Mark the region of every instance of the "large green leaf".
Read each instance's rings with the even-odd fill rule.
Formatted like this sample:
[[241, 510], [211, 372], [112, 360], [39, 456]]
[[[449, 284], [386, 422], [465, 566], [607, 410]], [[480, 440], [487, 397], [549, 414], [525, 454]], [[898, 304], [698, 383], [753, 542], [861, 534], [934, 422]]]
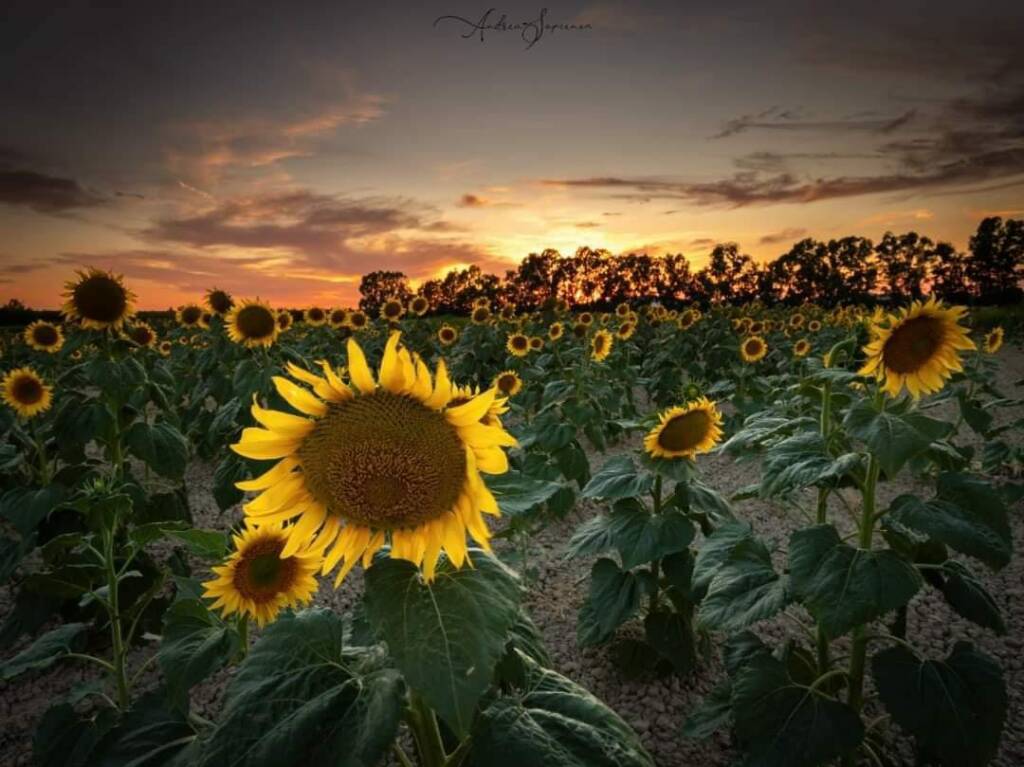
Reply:
[[89, 758], [89, 767], [185, 767], [186, 762], [180, 758], [185, 750], [196, 738], [194, 731], [183, 714], [167, 707], [162, 690], [155, 690], [136, 700], [117, 726], [106, 734]]
[[336, 767], [363, 767], [380, 763], [396, 737], [404, 699], [402, 679], [394, 669], [386, 667], [381, 652], [366, 648], [345, 649], [346, 627], [342, 619], [329, 610], [320, 608], [280, 616], [253, 647], [227, 690], [224, 710], [215, 730], [203, 744], [197, 767], [275, 767], [293, 764], [329, 764]]
[[7, 681], [29, 670], [47, 668], [68, 653], [79, 649], [84, 642], [84, 635], [88, 628], [88, 624], [80, 623], [67, 623], [42, 635], [29, 647], [0, 666], [0, 679]]
[[709, 737], [715, 732], [722, 729], [731, 724], [732, 718], [732, 684], [727, 680], [715, 687], [701, 702], [696, 708], [690, 711], [683, 725], [682, 734], [686, 738], [701, 739]]
[[913, 495], [901, 495], [893, 501], [887, 512], [889, 520], [931, 537], [962, 553], [975, 557], [995, 570], [1002, 569], [1011, 559], [1013, 542], [1008, 521], [1006, 508], [1001, 495], [985, 480], [967, 475], [951, 473], [940, 475], [936, 498], [926, 502]]
[[648, 613], [644, 621], [646, 640], [658, 653], [663, 658], [671, 664], [675, 672], [681, 676], [689, 675], [695, 668], [697, 660], [697, 644], [690, 616], [678, 612], [660, 611]]
[[0, 498], [0, 515], [9, 521], [18, 533], [24, 538], [34, 533], [39, 525], [57, 506], [63, 502], [67, 494], [65, 489], [61, 484], [52, 483], [46, 487], [35, 490], [24, 488], [15, 488], [7, 491]]
[[844, 420], [844, 426], [849, 434], [865, 443], [876, 456], [887, 476], [893, 477], [907, 461], [926, 450], [931, 443], [946, 436], [952, 429], [952, 424], [927, 417], [917, 412], [900, 412], [896, 410], [878, 410], [870, 400], [863, 400], [852, 406]]
[[776, 497], [788, 494], [803, 488], [818, 485], [833, 486], [861, 465], [861, 457], [855, 453], [850, 453], [834, 458], [827, 452], [824, 439], [819, 432], [804, 432], [784, 440], [773, 447], [762, 463], [760, 494], [765, 497]]
[[115, 709], [102, 708], [90, 715], [78, 713], [70, 702], [65, 701], [49, 708], [37, 724], [33, 740], [33, 757], [36, 767], [84, 767], [88, 765], [91, 752], [102, 737], [116, 722]]
[[190, 688], [227, 663], [239, 649], [239, 635], [229, 626], [208, 610], [200, 600], [182, 599], [173, 603], [164, 615], [164, 625], [158, 658], [171, 700], [178, 705], [187, 704], [187, 695]]
[[753, 534], [751, 525], [744, 521], [736, 521], [721, 525], [699, 545], [693, 573], [693, 589], [696, 594], [701, 595], [706, 592], [718, 570], [728, 558], [732, 551], [741, 541], [751, 538]]
[[227, 554], [229, 537], [226, 532], [215, 530], [193, 529], [181, 530], [168, 528], [164, 531], [170, 536], [184, 543], [191, 553], [196, 556], [207, 560], [218, 561], [224, 558]]
[[124, 438], [129, 451], [152, 468], [157, 474], [174, 479], [179, 479], [184, 475], [188, 453], [188, 444], [184, 436], [172, 424], [161, 422], [151, 425], [143, 421], [136, 421], [128, 430]]
[[906, 604], [920, 588], [922, 578], [912, 564], [891, 549], [870, 550], [858, 549], [843, 543], [833, 525], [817, 525], [794, 532], [791, 537], [789, 550], [792, 590], [830, 637], [838, 637], [860, 624], [866, 623]]
[[945, 661], [921, 660], [903, 646], [892, 647], [876, 654], [872, 660], [873, 677], [883, 703], [895, 722], [915, 737], [923, 758], [922, 763], [938, 763], [954, 767], [981, 767], [988, 764], [995, 756], [1007, 711], [1008, 700], [1001, 669], [996, 661], [976, 650], [967, 642], [958, 642]]
[[646, 473], [639, 473], [630, 455], [620, 455], [609, 459], [599, 471], [593, 475], [582, 491], [582, 498], [600, 498], [610, 500], [647, 495], [653, 486], [653, 477]]
[[999, 635], [1006, 634], [1006, 626], [1000, 609], [981, 581], [967, 565], [954, 560], [949, 560], [942, 564], [942, 573], [945, 577], [940, 589], [946, 600], [957, 613], [978, 625], [992, 630]]
[[526, 514], [545, 502], [561, 489], [562, 484], [533, 478], [512, 469], [502, 475], [485, 475], [485, 481], [503, 512], [510, 515]]
[[522, 767], [526, 765], [543, 765], [547, 767], [653, 767], [653, 761], [643, 748], [635, 734], [617, 715], [586, 690], [553, 671], [541, 668], [524, 657], [528, 673], [520, 692], [499, 697], [482, 710], [473, 729], [469, 762], [474, 767]]
[[717, 570], [700, 605], [699, 614], [700, 623], [711, 630], [735, 632], [773, 616], [785, 607], [789, 600], [787, 592], [787, 578], [776, 573], [772, 565], [770, 554], [762, 542], [747, 537], [735, 545], [724, 562]]
[[405, 560], [386, 558], [378, 560], [367, 572], [365, 601], [367, 617], [380, 637], [387, 643], [391, 656], [406, 680], [459, 736], [467, 733], [479, 700], [490, 684], [496, 663], [503, 654], [510, 630], [517, 620], [521, 587], [515, 575], [496, 560], [478, 549], [471, 553], [472, 565], [456, 569], [446, 562], [439, 566], [434, 581], [427, 584], [416, 566]]
[[634, 573], [622, 570], [612, 559], [600, 558], [592, 566], [589, 596], [581, 608], [577, 628], [578, 643], [582, 646], [595, 645], [607, 641], [618, 627], [634, 615], [639, 607], [641, 594], [641, 583]]
[[863, 739], [864, 727], [858, 714], [848, 706], [825, 695], [821, 690], [814, 691], [791, 680], [783, 662], [767, 654], [758, 653], [750, 658], [737, 672], [732, 682], [732, 716], [735, 734], [751, 757], [744, 763], [764, 767], [816, 767], [855, 749]]

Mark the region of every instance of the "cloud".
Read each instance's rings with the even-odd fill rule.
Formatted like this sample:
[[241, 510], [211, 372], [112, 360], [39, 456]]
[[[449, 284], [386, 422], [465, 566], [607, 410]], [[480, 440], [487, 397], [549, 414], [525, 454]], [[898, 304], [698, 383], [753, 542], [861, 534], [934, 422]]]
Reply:
[[466, 193], [462, 195], [456, 204], [460, 207], [468, 207], [470, 208], [485, 207], [491, 204], [489, 200], [475, 194]]
[[806, 235], [807, 230], [803, 228], [786, 228], [779, 231], [763, 235], [758, 241], [760, 245], [769, 245], [796, 240]]
[[580, 228], [597, 228], [602, 226], [601, 222], [587, 221], [582, 221], [574, 224], [575, 227]]
[[94, 192], [85, 188], [77, 181], [71, 178], [58, 177], [28, 170], [0, 169], [0, 204], [27, 207], [40, 213], [51, 214], [58, 214], [81, 208], [95, 207], [104, 204], [108, 200]]
[[911, 122], [917, 114], [917, 109], [911, 109], [893, 117], [867, 119], [813, 120], [799, 120], [795, 111], [772, 108], [759, 113], [744, 115], [727, 121], [719, 132], [710, 138], [723, 138], [754, 130], [768, 131], [837, 132], [860, 131], [885, 134], [894, 132]]

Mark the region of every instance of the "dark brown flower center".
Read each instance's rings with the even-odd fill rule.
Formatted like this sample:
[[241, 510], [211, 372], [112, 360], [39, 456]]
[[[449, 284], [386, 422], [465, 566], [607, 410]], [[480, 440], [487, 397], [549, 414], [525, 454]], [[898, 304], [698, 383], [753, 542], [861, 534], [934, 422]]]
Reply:
[[230, 295], [224, 291], [220, 290], [213, 290], [208, 295], [208, 302], [211, 308], [219, 314], [226, 314], [233, 306], [233, 301]]
[[132, 328], [130, 332], [131, 339], [136, 343], [144, 346], [149, 344], [153, 339], [153, 333], [148, 327], [139, 325]]
[[98, 322], [115, 322], [123, 317], [127, 309], [128, 299], [125, 288], [116, 280], [104, 274], [97, 274], [85, 278], [74, 287], [72, 294], [72, 301], [76, 311], [81, 317]]
[[704, 410], [694, 410], [670, 419], [663, 427], [658, 436], [658, 443], [662, 448], [672, 451], [682, 451], [694, 449], [707, 435], [711, 425], [711, 418]]
[[914, 373], [931, 360], [943, 343], [944, 331], [941, 320], [927, 316], [919, 316], [902, 323], [891, 334], [883, 346], [882, 354], [885, 366], [899, 374]]
[[285, 545], [285, 540], [269, 538], [257, 540], [248, 546], [234, 569], [233, 584], [240, 595], [257, 603], [265, 603], [290, 590], [295, 583], [299, 572], [298, 560], [295, 556], [283, 559], [279, 556]]
[[498, 389], [504, 393], [509, 393], [515, 389], [517, 382], [517, 380], [515, 376], [511, 374], [504, 374], [498, 377]]
[[262, 339], [273, 335], [276, 327], [274, 315], [265, 307], [258, 305], [246, 305], [239, 310], [236, 316], [236, 324], [238, 330], [245, 339]]
[[12, 391], [13, 398], [22, 405], [32, 405], [36, 404], [42, 400], [44, 395], [44, 388], [40, 381], [34, 376], [23, 375], [16, 378], [13, 383]]
[[202, 316], [202, 311], [200, 307], [192, 305], [184, 307], [181, 312], [182, 323], [186, 325], [194, 325], [198, 323]]
[[53, 325], [46, 324], [36, 326], [33, 330], [33, 339], [36, 344], [46, 347], [52, 346], [57, 344], [59, 340], [59, 334], [57, 330]]

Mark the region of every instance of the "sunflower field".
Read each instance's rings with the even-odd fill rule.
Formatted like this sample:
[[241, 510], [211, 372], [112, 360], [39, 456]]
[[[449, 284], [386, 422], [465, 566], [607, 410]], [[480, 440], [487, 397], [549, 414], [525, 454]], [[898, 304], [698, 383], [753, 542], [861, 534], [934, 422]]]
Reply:
[[1024, 360], [1017, 340], [968, 310], [931, 300], [873, 310], [856, 307], [622, 304], [607, 313], [551, 301], [533, 312], [479, 300], [465, 316], [436, 314], [425, 296], [386, 299], [375, 314], [343, 307], [282, 308], [215, 289], [170, 313], [137, 313], [131, 286], [115, 273], [86, 268], [68, 282], [61, 317], [4, 330], [0, 352], [0, 622], [0, 763], [79, 767], [382, 765], [434, 767], [629, 767], [739, 764], [762, 767], [1021, 764], [1024, 759], [1024, 570], [1013, 555], [1023, 536]]

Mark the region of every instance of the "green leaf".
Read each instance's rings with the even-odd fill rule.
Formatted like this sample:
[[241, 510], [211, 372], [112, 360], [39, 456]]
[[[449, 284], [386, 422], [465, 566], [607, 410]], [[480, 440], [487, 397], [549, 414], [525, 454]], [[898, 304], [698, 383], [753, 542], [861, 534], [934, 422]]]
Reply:
[[553, 671], [542, 668], [524, 657], [529, 672], [519, 692], [498, 697], [480, 712], [473, 730], [469, 760], [470, 767], [522, 767], [526, 765], [546, 765], [550, 767], [653, 767], [653, 761], [643, 748], [635, 734], [614, 712], [586, 690]]
[[700, 545], [696, 558], [693, 575], [693, 589], [696, 595], [703, 595], [711, 583], [718, 570], [728, 558], [734, 548], [742, 541], [753, 537], [752, 526], [747, 521], [735, 521], [721, 525]]
[[188, 453], [188, 444], [184, 436], [173, 426], [165, 422], [150, 425], [144, 421], [136, 421], [128, 430], [124, 437], [125, 443], [129, 451], [152, 468], [157, 474], [173, 479], [183, 478], [186, 466]]
[[873, 676], [882, 701], [895, 722], [915, 737], [924, 763], [935, 762], [953, 767], [981, 767], [990, 763], [996, 754], [1007, 710], [1008, 700], [1001, 669], [996, 661], [976, 650], [967, 642], [958, 642], [945, 661], [921, 660], [903, 646], [892, 647], [876, 654], [872, 660]]
[[693, 523], [679, 511], [670, 509], [653, 516], [636, 499], [628, 498], [617, 502], [610, 513], [600, 515], [581, 525], [570, 541], [568, 553], [570, 557], [603, 553], [613, 547], [617, 549], [626, 569], [687, 549], [695, 534]]
[[624, 571], [611, 559], [601, 558], [594, 563], [591, 572], [589, 599], [581, 606], [577, 627], [577, 639], [581, 646], [595, 645], [607, 641], [618, 627], [635, 615], [640, 605], [641, 589], [640, 582], [632, 572]]
[[658, 611], [649, 613], [644, 620], [645, 634], [648, 643], [657, 651], [659, 655], [670, 663], [677, 674], [684, 677], [696, 669], [697, 651], [696, 639], [691, 620], [688, 616], [678, 612]]
[[131, 708], [118, 725], [106, 734], [90, 757], [89, 767], [179, 767], [178, 757], [195, 739], [195, 733], [183, 714], [169, 709], [164, 700], [163, 690], [156, 690], [135, 701]]
[[493, 494], [499, 506], [504, 513], [515, 516], [528, 513], [549, 500], [563, 486], [559, 483], [536, 479], [516, 471], [511, 470], [501, 475], [484, 475], [486, 484]]
[[336, 767], [363, 767], [380, 763], [397, 735], [404, 697], [402, 678], [394, 669], [385, 667], [380, 653], [366, 648], [344, 649], [347, 628], [341, 617], [326, 609], [320, 608], [284, 614], [268, 627], [238, 670], [226, 693], [224, 710], [217, 727], [204, 744], [197, 767], [276, 767], [295, 764], [329, 764]]
[[225, 665], [239, 650], [239, 637], [235, 631], [207, 609], [201, 601], [184, 599], [174, 602], [164, 615], [164, 626], [158, 654], [158, 658], [170, 698], [177, 705], [187, 707], [187, 695], [190, 688]]
[[717, 571], [700, 606], [699, 613], [700, 624], [710, 629], [731, 632], [735, 632], [773, 616], [785, 607], [789, 600], [787, 592], [787, 579], [777, 574], [773, 568], [770, 555], [762, 542], [748, 537], [735, 545], [725, 561]]
[[833, 486], [861, 465], [861, 457], [855, 453], [847, 453], [835, 459], [827, 452], [824, 439], [819, 432], [804, 432], [784, 440], [773, 447], [762, 463], [760, 492], [763, 497], [779, 497], [810, 486]]
[[446, 562], [439, 566], [433, 583], [426, 583], [416, 566], [405, 560], [388, 558], [380, 559], [367, 571], [365, 601], [367, 616], [377, 633], [387, 644], [391, 656], [406, 680], [460, 737], [468, 732], [478, 701], [490, 684], [495, 665], [504, 652], [510, 630], [517, 620], [521, 587], [515, 575], [493, 558], [478, 550], [471, 553], [472, 565], [456, 569]]
[[992, 630], [999, 635], [1006, 634], [1006, 626], [1000, 609], [979, 578], [963, 563], [953, 560], [949, 560], [942, 564], [942, 573], [946, 576], [940, 590], [949, 604], [957, 613], [978, 625]]
[[223, 511], [240, 502], [244, 497], [244, 492], [236, 488], [235, 483], [248, 479], [249, 475], [248, 467], [240, 457], [233, 453], [228, 453], [217, 465], [214, 475], [213, 495], [219, 509]]
[[84, 644], [84, 635], [88, 628], [88, 623], [68, 623], [42, 635], [29, 647], [0, 666], [0, 679], [8, 681], [27, 671], [47, 668], [65, 655], [78, 649]]
[[871, 621], [906, 604], [919, 590], [922, 581], [916, 568], [892, 549], [865, 550], [852, 547], [842, 542], [834, 527], [830, 524], [814, 526], [793, 532], [789, 549], [792, 590], [831, 638], [843, 635], [854, 627]]
[[1000, 494], [985, 480], [962, 474], [942, 474], [939, 479], [936, 499], [926, 502], [913, 495], [901, 495], [893, 501], [887, 512], [889, 520], [931, 537], [962, 553], [975, 557], [993, 569], [999, 570], [1011, 560], [1013, 540], [1009, 527], [1006, 507]]
[[715, 687], [687, 717], [683, 726], [682, 733], [684, 737], [695, 739], [706, 739], [716, 732], [729, 726], [732, 721], [732, 686], [730, 682], [726, 681]]
[[888, 410], [879, 412], [871, 401], [863, 400], [852, 406], [844, 420], [844, 425], [849, 434], [865, 443], [877, 457], [882, 468], [889, 477], [894, 477], [907, 461], [926, 450], [933, 441], [943, 438], [952, 430], [952, 424], [930, 418], [915, 412], [903, 413]]
[[85, 767], [95, 746], [104, 735], [116, 722], [116, 712], [111, 708], [102, 708], [92, 716], [78, 714], [70, 702], [65, 701], [49, 708], [38, 723], [33, 739], [33, 758], [37, 767]]
[[644, 472], [639, 475], [631, 457], [627, 455], [620, 455], [612, 458], [593, 476], [583, 489], [581, 496], [585, 498], [598, 498], [613, 500], [649, 494], [653, 486], [653, 478]]
[[765, 654], [757, 654], [739, 669], [732, 683], [732, 716], [735, 734], [751, 757], [746, 763], [766, 767], [816, 767], [855, 749], [863, 739], [864, 727], [858, 714], [845, 704], [792, 682], [782, 661]]
[[169, 528], [164, 531], [170, 536], [183, 542], [191, 553], [198, 557], [208, 560], [221, 560], [227, 555], [229, 539], [228, 534], [222, 531], [198, 529], [178, 530]]
[[31, 535], [53, 510], [65, 500], [67, 493], [62, 485], [54, 483], [37, 490], [14, 488], [0, 496], [0, 515], [9, 521], [15, 529], [23, 538]]

